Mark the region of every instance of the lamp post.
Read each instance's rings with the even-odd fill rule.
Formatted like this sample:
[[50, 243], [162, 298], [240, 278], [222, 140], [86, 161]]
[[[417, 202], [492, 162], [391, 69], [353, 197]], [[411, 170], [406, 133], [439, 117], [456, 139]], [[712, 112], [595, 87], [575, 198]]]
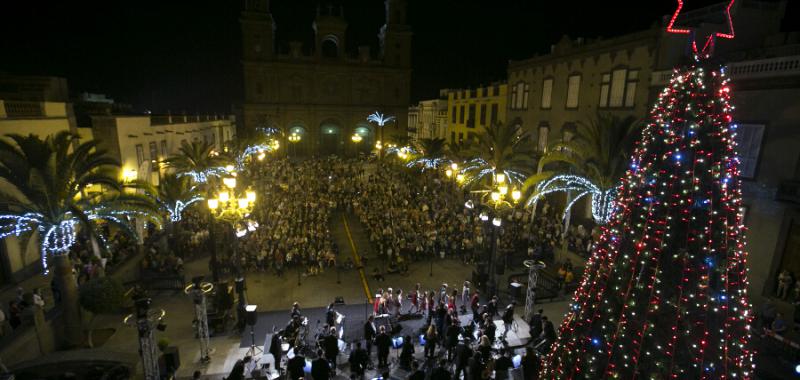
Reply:
[[[493, 183], [489, 190], [477, 191], [480, 193], [488, 194], [488, 198], [481, 204], [479, 217], [482, 222], [489, 222], [491, 219], [491, 247], [488, 251], [487, 266], [488, 271], [486, 284], [487, 294], [490, 298], [497, 292], [496, 273], [498, 242], [498, 236], [500, 228], [502, 228], [502, 220], [505, 212], [513, 210], [521, 197], [521, 192], [516, 189], [509, 191], [509, 187], [506, 181], [506, 176], [502, 173], [497, 173], [493, 178]], [[465, 207], [469, 209], [475, 209], [478, 205], [470, 200], [465, 203]]]
[[213, 289], [214, 285], [203, 281], [203, 276], [194, 277], [192, 282], [185, 287], [184, 292], [192, 298], [194, 306], [195, 316], [195, 324], [196, 332], [200, 341], [200, 358], [201, 362], [210, 362], [209, 331], [208, 327], [206, 294], [210, 293]]
[[[301, 135], [293, 131], [287, 139], [291, 144], [291, 145], [295, 145], [301, 141], [302, 139]], [[289, 151], [287, 149], [287, 155], [289, 155]], [[295, 150], [294, 148], [291, 150]], [[295, 154], [296, 156], [296, 151]]]
[[139, 351], [142, 361], [144, 376], [144, 380], [160, 380], [160, 373], [158, 359], [158, 354], [153, 330], [159, 326], [165, 314], [164, 309], [150, 310], [151, 298], [140, 298], [135, 301], [135, 313], [127, 315], [123, 320], [123, 324], [137, 328], [139, 343]]
[[[237, 239], [258, 228], [258, 223], [247, 219], [252, 211], [256, 198], [256, 193], [251, 189], [246, 190], [243, 194], [236, 194], [237, 183], [236, 174], [231, 168], [229, 172], [230, 176], [222, 179], [224, 187], [219, 190], [216, 198], [208, 198], [207, 204], [212, 216], [227, 223], [232, 233], [231, 243], [233, 251], [233, 257], [237, 256], [238, 241]], [[243, 309], [246, 304], [243, 272], [237, 269], [237, 291], [239, 298], [240, 326], [243, 326]], [[216, 260], [216, 248], [212, 253], [212, 260], [216, 262], [212, 269], [215, 280], [218, 264]]]

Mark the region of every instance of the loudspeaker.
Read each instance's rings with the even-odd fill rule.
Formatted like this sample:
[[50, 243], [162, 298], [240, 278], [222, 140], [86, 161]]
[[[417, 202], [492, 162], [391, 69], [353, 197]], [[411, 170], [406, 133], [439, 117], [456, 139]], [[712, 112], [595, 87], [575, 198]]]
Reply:
[[245, 281], [243, 277], [239, 277], [234, 280], [235, 282], [235, 292], [241, 294], [245, 289]]
[[245, 319], [247, 325], [249, 326], [253, 326], [256, 324], [257, 320], [257, 316], [255, 308], [246, 308], [246, 312]]

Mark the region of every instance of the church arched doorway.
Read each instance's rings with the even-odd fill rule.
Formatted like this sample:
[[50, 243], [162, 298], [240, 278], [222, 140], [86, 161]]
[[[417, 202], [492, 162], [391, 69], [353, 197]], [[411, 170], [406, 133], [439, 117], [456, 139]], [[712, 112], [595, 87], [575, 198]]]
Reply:
[[319, 152], [321, 156], [336, 155], [341, 155], [343, 148], [344, 141], [342, 136], [343, 132], [341, 127], [337, 122], [330, 120], [324, 122], [320, 124], [320, 129]]

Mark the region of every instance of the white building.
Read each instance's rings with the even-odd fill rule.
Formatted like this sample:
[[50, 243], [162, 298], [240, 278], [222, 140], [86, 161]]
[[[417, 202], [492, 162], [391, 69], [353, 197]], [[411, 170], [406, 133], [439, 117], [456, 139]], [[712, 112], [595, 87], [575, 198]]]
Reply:
[[409, 132], [410, 137], [415, 139], [432, 138], [446, 138], [447, 122], [447, 100], [445, 99], [422, 100], [416, 105], [410, 106], [408, 114]]

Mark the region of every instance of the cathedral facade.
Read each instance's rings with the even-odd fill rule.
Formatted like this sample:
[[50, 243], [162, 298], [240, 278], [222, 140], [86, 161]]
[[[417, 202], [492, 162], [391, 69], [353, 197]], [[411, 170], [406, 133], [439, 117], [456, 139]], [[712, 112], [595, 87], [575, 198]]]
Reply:
[[[391, 136], [407, 135], [407, 112], [410, 94], [411, 56], [411, 29], [406, 23], [406, 0], [385, 0], [386, 22], [377, 35], [380, 49], [374, 55], [369, 46], [358, 46], [358, 54], [348, 54], [346, 37], [348, 25], [343, 16], [343, 8], [319, 7], [312, 26], [314, 33], [313, 46], [304, 46], [304, 42], [290, 41], [288, 52], [277, 52], [274, 32], [280, 27], [270, 12], [269, 0], [247, 0], [240, 19], [243, 45], [244, 102], [242, 106], [243, 130], [248, 133], [261, 128], [273, 128], [281, 130], [285, 136], [296, 134], [300, 136], [300, 142], [290, 143], [289, 149], [300, 154], [351, 154], [358, 151], [368, 151], [382, 135], [385, 140], [391, 140]], [[386, 125], [384, 131], [378, 131], [376, 125], [367, 122], [367, 116], [376, 111], [397, 117], [396, 121]], [[350, 138], [357, 133], [364, 139], [357, 143]]]

